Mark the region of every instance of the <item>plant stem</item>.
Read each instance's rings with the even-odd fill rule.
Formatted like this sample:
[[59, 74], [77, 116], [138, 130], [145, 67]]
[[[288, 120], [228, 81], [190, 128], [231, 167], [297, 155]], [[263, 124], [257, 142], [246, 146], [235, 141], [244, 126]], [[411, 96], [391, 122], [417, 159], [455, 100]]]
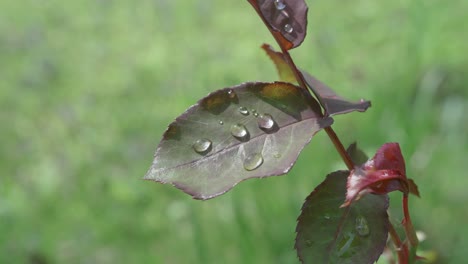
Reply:
[[408, 203], [408, 194], [404, 194], [403, 197], [403, 208], [404, 218], [402, 222], [407, 237], [410, 244], [410, 249], [411, 255], [409, 256], [412, 264], [413, 261], [414, 262], [416, 255], [416, 250], [419, 243], [419, 241], [416, 235], [416, 233], [410, 217]]
[[[324, 128], [327, 134], [334, 145], [339, 154], [349, 170], [353, 170], [355, 166], [354, 163], [344, 147], [342, 143], [331, 126]], [[296, 66], [293, 60], [288, 51], [282, 47], [279, 41], [277, 41], [280, 46], [285, 59], [292, 70], [293, 71], [297, 81], [300, 86], [308, 92], [308, 89], [305, 81], [302, 75]]]
[[354, 169], [355, 166], [354, 163], [336, 134], [331, 126], [330, 127], [326, 127], [325, 130], [327, 134], [337, 150], [347, 167], [350, 171]]
[[408, 249], [406, 245], [402, 243], [392, 223], [390, 221], [389, 226], [389, 233], [392, 240], [396, 248], [396, 249], [398, 256], [398, 262], [399, 264], [403, 264], [408, 263], [408, 256], [409, 254]]

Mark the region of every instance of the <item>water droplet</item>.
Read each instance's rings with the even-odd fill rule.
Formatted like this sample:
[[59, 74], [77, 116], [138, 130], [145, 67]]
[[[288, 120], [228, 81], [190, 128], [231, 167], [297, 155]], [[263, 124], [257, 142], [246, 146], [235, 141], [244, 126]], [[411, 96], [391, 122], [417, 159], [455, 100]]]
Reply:
[[227, 93], [230, 99], [231, 98], [232, 99], [236, 97], [236, 95], [234, 91], [230, 89], [227, 91]]
[[293, 27], [289, 24], [285, 24], [284, 27], [284, 31], [288, 33], [292, 33], [293, 31]]
[[269, 130], [273, 128], [275, 124], [275, 122], [272, 116], [268, 114], [262, 114], [264, 115], [260, 115], [257, 121], [260, 128], [262, 129]]
[[249, 110], [245, 107], [241, 106], [240, 108], [239, 106], [239, 112], [243, 115], [249, 115]]
[[312, 247], [314, 243], [312, 242], [314, 241], [309, 240], [305, 240], [305, 243], [307, 247]]
[[248, 132], [244, 125], [238, 124], [236, 124], [231, 126], [231, 134], [235, 137], [240, 139], [245, 138], [248, 134]]
[[355, 223], [355, 228], [359, 236], [367, 236], [370, 234], [370, 230], [366, 219], [361, 215], [360, 215], [356, 218]]
[[280, 155], [282, 154], [277, 151], [276, 150], [273, 154], [273, 157], [279, 159], [277, 158], [281, 158], [282, 155]]
[[263, 156], [259, 153], [255, 153], [246, 157], [244, 161], [244, 166], [245, 170], [250, 171], [254, 170], [261, 166], [263, 162]]
[[224, 122], [221, 120], [218, 121], [219, 125], [224, 125]]
[[327, 214], [325, 214], [324, 217], [326, 220], [330, 220], [330, 216]]
[[282, 0], [274, 0], [274, 3], [277, 10], [283, 10], [286, 6], [283, 2]]
[[255, 109], [251, 109], [252, 114], [256, 117], [260, 116], [259, 115], [257, 111]]
[[198, 153], [202, 153], [208, 151], [211, 147], [212, 146], [212, 142], [210, 140], [204, 138], [196, 140], [192, 147]]

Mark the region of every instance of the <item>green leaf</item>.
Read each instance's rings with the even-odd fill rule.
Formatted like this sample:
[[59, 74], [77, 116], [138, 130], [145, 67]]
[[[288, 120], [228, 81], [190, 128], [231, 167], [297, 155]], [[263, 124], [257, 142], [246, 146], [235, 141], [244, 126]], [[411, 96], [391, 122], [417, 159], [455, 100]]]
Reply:
[[163, 183], [169, 183], [198, 199], [209, 199], [224, 193], [244, 179], [285, 174], [290, 170], [304, 146], [310, 141], [313, 135], [321, 129], [332, 124], [332, 119], [323, 117], [316, 101], [301, 88], [288, 83], [277, 82], [273, 83], [258, 83], [245, 83], [238, 86], [215, 91], [190, 108], [169, 126], [156, 150], [154, 162], [144, 178]]
[[389, 222], [387, 213], [388, 203], [388, 195], [367, 195], [347, 208], [339, 208], [345, 198], [347, 176], [350, 171], [339, 171], [331, 174], [308, 196], [302, 208], [301, 216], [299, 216], [296, 230], [297, 234], [295, 246], [299, 257], [303, 263], [374, 263], [382, 253], [387, 239]]
[[284, 57], [283, 53], [275, 51], [271, 46], [267, 44], [262, 44], [262, 48], [267, 54], [276, 66], [280, 80], [286, 82], [295, 83], [297, 82], [294, 73], [289, 66], [284, 58]]

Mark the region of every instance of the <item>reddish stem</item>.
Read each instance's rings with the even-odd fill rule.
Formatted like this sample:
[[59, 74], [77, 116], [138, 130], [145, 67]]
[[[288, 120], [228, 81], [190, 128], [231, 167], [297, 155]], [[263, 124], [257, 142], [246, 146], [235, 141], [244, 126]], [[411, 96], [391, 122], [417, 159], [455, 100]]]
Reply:
[[345, 149], [338, 137], [331, 126], [330, 127], [326, 127], [325, 130], [327, 134], [333, 143], [339, 154], [349, 170], [353, 170], [355, 166], [351, 158], [348, 153]]
[[397, 253], [398, 257], [398, 263], [400, 264], [404, 264], [408, 263], [408, 260], [409, 252], [406, 244], [403, 244], [392, 223], [389, 223], [389, 233], [392, 240], [396, 248]]
[[404, 218], [402, 222], [407, 237], [410, 244], [411, 253], [411, 259], [414, 260], [416, 253], [416, 248], [418, 247], [419, 241], [416, 234], [415, 230], [410, 217], [409, 211], [408, 200], [409, 196], [405, 193], [403, 196], [403, 208]]

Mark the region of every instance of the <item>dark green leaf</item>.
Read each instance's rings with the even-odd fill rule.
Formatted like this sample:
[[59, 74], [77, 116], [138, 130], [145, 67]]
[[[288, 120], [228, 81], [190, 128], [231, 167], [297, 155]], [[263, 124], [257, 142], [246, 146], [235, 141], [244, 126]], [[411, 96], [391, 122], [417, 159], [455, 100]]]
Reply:
[[332, 124], [332, 118], [322, 118], [319, 105], [301, 88], [288, 83], [274, 82], [276, 83], [246, 83], [235, 87], [222, 89], [212, 93], [187, 110], [172, 123], [164, 134], [155, 154], [153, 164], [147, 173], [145, 179], [172, 184], [197, 199], [209, 199], [226, 192], [239, 182], [251, 178], [286, 174], [295, 162], [300, 152], [317, 131]]
[[382, 253], [387, 239], [389, 222], [387, 212], [389, 198], [385, 195], [367, 195], [347, 208], [339, 208], [345, 198], [346, 182], [349, 171], [339, 171], [331, 174], [307, 197], [299, 217], [296, 230], [297, 234], [295, 246], [299, 257], [303, 263], [347, 263], [351, 264], [358, 263], [374, 263]]

